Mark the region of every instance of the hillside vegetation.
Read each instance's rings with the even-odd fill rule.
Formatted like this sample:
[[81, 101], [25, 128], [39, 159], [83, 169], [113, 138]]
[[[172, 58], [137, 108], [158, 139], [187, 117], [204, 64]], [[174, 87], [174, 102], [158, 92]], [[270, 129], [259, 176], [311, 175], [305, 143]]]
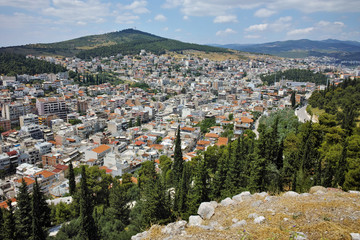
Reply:
[[14, 76], [22, 74], [26, 74], [33, 75], [43, 73], [55, 73], [67, 71], [66, 68], [59, 65], [47, 62], [42, 60], [27, 58], [23, 55], [14, 54], [8, 53], [0, 53], [0, 75], [2, 74], [10, 76]]
[[310, 82], [318, 84], [316, 85], [326, 84], [327, 79], [325, 75], [321, 73], [315, 73], [309, 70], [301, 69], [288, 69], [290, 70], [281, 71], [268, 75], [261, 75], [260, 77], [262, 81], [268, 83], [266, 84], [270, 85], [274, 84], [275, 80], [278, 82], [284, 77], [285, 80], [290, 80], [298, 82]]
[[76, 55], [81, 58], [100, 57], [109, 56], [119, 54], [138, 54], [142, 48], [156, 54], [161, 54], [167, 51], [171, 51], [194, 50], [210, 52], [230, 52], [226, 49], [182, 42], [161, 37], [144, 32], [132, 29], [128, 29], [120, 31], [97, 35], [92, 35], [55, 43], [41, 44], [29, 44], [29, 45], [0, 48], [0, 52], [5, 52], [22, 54], [26, 55], [30, 54], [35, 55], [51, 55], [72, 57]]

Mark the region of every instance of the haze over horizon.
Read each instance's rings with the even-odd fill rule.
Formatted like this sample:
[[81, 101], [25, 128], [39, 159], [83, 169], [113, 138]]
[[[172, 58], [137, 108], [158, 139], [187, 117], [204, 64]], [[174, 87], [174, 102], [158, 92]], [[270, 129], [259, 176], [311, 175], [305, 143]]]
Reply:
[[160, 36], [200, 44], [242, 44], [301, 39], [322, 40], [329, 38], [343, 40], [360, 40], [360, 4], [358, 0], [255, 0], [250, 3], [244, 0], [157, 0], [153, 1], [143, 0], [35, 0], [31, 1], [21, 0], [0, 0], [0, 30], [2, 34], [0, 41], [0, 47], [22, 45], [32, 43], [48, 43], [62, 41], [84, 36], [123, 30], [127, 28], [133, 28]]

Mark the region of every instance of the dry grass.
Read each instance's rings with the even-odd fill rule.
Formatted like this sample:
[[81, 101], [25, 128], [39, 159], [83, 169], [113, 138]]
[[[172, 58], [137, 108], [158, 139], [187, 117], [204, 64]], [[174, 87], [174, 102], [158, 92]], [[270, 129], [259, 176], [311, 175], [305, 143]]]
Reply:
[[231, 53], [210, 52], [206, 52], [191, 50], [185, 50], [187, 51], [183, 51], [183, 54], [179, 54], [175, 52], [169, 52], [164, 55], [173, 57], [178, 60], [184, 58], [186, 58], [188, 55], [192, 57], [201, 58], [206, 58], [213, 61], [222, 61], [234, 59], [238, 60], [242, 59], [246, 59], [246, 57], [242, 54], [238, 52], [234, 51]]
[[[180, 236], [175, 236], [171, 239], [204, 239], [208, 240], [213, 239], [293, 239], [295, 232], [301, 232], [305, 233], [308, 239], [351, 239], [350, 232], [360, 233], [360, 196], [356, 194], [351, 194], [343, 192], [329, 192], [322, 195], [311, 194], [310, 196], [290, 197], [275, 196], [274, 200], [266, 202], [261, 196], [255, 196], [235, 205], [226, 207], [220, 206], [216, 208], [215, 215], [209, 220], [204, 221], [204, 225], [210, 225], [210, 222], [217, 221], [224, 229], [205, 230], [198, 227], [192, 227], [186, 228], [186, 235]], [[248, 218], [250, 213], [255, 213], [266, 218], [265, 222], [261, 224], [255, 224], [252, 219]], [[240, 220], [246, 220], [247, 224], [241, 228], [231, 228], [233, 218]], [[161, 234], [161, 230], [155, 229], [155, 232], [151, 232], [150, 239], [162, 239], [167, 236]], [[262, 204], [257, 207], [251, 207], [252, 202], [261, 200]]]

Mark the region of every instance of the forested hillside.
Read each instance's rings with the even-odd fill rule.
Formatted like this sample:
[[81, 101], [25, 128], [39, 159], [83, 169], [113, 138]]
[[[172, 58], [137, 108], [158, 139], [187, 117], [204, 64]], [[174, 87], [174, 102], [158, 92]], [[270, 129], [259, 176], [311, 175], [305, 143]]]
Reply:
[[[37, 237], [39, 233], [28, 225], [36, 223], [39, 231], [45, 231], [49, 224], [44, 219], [50, 219], [53, 225], [67, 222], [53, 239], [130, 239], [131, 235], [145, 230], [153, 224], [164, 224], [181, 218], [186, 219], [196, 213], [200, 203], [212, 200], [221, 200], [247, 190], [254, 192], [266, 191], [272, 195], [286, 190], [294, 190], [298, 192], [307, 192], [311, 186], [318, 185], [338, 188], [360, 190], [360, 130], [356, 123], [359, 113], [360, 81], [347, 81], [337, 87], [333, 86], [324, 91], [317, 92], [309, 99], [310, 104], [319, 103], [318, 107], [326, 109], [326, 113], [319, 118], [319, 123], [307, 122], [303, 124], [299, 123], [291, 110], [280, 111], [262, 119], [258, 130], [260, 134], [258, 140], [252, 131], [248, 130], [240, 137], [226, 146], [211, 146], [188, 162], [184, 162], [181, 151], [180, 128], [176, 135], [174, 157], [160, 156], [160, 171], [156, 171], [155, 163], [151, 161], [144, 162], [141, 169], [135, 175], [138, 184], [134, 184], [130, 174], [122, 175], [122, 184], [116, 179], [107, 174], [96, 166], [76, 168], [74, 172], [69, 168], [70, 191], [74, 199], [73, 203], [51, 206], [51, 214], [37, 216], [38, 220], [28, 213], [31, 221], [13, 225], [13, 232], [19, 234], [29, 231], [27, 236]], [[21, 221], [23, 215], [32, 208], [28, 206], [23, 214], [20, 208], [13, 212], [6, 210], [1, 216], [0, 233], [12, 235], [6, 229], [12, 221]], [[82, 177], [75, 189], [74, 176], [81, 173]]]
[[325, 75], [321, 73], [315, 73], [309, 70], [299, 69], [288, 69], [290, 70], [281, 71], [268, 75], [261, 75], [261, 77], [260, 77], [262, 81], [267, 83], [267, 85], [271, 85], [274, 84], [275, 78], [277, 82], [281, 80], [283, 76], [285, 80], [290, 80], [300, 82], [310, 82], [315, 83], [318, 85], [322, 84], [326, 84], [327, 79]]
[[26, 74], [33, 75], [43, 73], [55, 73], [67, 71], [67, 69], [59, 65], [36, 59], [27, 58], [23, 55], [14, 54], [8, 53], [0, 53], [0, 73], [5, 75], [14, 76], [18, 74]]

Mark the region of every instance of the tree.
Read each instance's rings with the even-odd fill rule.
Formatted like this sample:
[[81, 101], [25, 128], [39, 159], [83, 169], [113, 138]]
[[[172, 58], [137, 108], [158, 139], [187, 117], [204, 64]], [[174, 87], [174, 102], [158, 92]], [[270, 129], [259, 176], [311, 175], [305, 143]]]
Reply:
[[32, 232], [31, 239], [34, 240], [42, 240], [47, 238], [47, 228], [50, 227], [51, 222], [50, 221], [50, 210], [45, 200], [44, 194], [42, 192], [38, 183], [38, 182], [36, 177], [35, 182], [33, 189], [32, 202]]
[[174, 157], [173, 172], [174, 181], [173, 181], [175, 185], [176, 186], [181, 178], [183, 169], [183, 158], [181, 146], [180, 128], [180, 124], [178, 127], [175, 143]]
[[97, 227], [95, 223], [94, 219], [92, 215], [93, 211], [92, 201], [90, 193], [88, 188], [86, 170], [85, 166], [81, 166], [81, 172], [80, 195], [80, 224], [79, 235], [80, 239], [93, 240], [99, 239], [97, 231]]
[[139, 116], [138, 115], [137, 120], [136, 126], [140, 127], [141, 125], [141, 120]]
[[296, 102], [296, 95], [295, 91], [293, 91], [290, 98], [292, 108], [295, 108]]
[[9, 240], [13, 240], [17, 239], [16, 222], [15, 223], [14, 209], [12, 205], [12, 201], [10, 200], [7, 201], [8, 209], [9, 210], [5, 210], [3, 227], [4, 233], [3, 232], [4, 239]]
[[178, 211], [178, 215], [181, 215], [181, 213], [185, 213], [187, 209], [188, 192], [189, 192], [191, 176], [190, 164], [186, 163], [188, 164], [184, 164], [182, 175], [182, 176], [178, 185], [175, 190], [175, 194], [174, 209]]
[[31, 213], [32, 209], [31, 202], [31, 198], [28, 192], [28, 188], [24, 179], [22, 178], [21, 186], [19, 188], [19, 192], [17, 196], [17, 205], [18, 211], [17, 209], [16, 214], [18, 225], [18, 236], [22, 239], [29, 239], [31, 235], [32, 229], [32, 222]]
[[76, 187], [75, 177], [72, 161], [70, 161], [69, 168], [68, 178], [69, 182], [69, 192], [72, 196], [75, 193]]
[[128, 128], [132, 128], [133, 126], [133, 122], [131, 118], [128, 125]]

